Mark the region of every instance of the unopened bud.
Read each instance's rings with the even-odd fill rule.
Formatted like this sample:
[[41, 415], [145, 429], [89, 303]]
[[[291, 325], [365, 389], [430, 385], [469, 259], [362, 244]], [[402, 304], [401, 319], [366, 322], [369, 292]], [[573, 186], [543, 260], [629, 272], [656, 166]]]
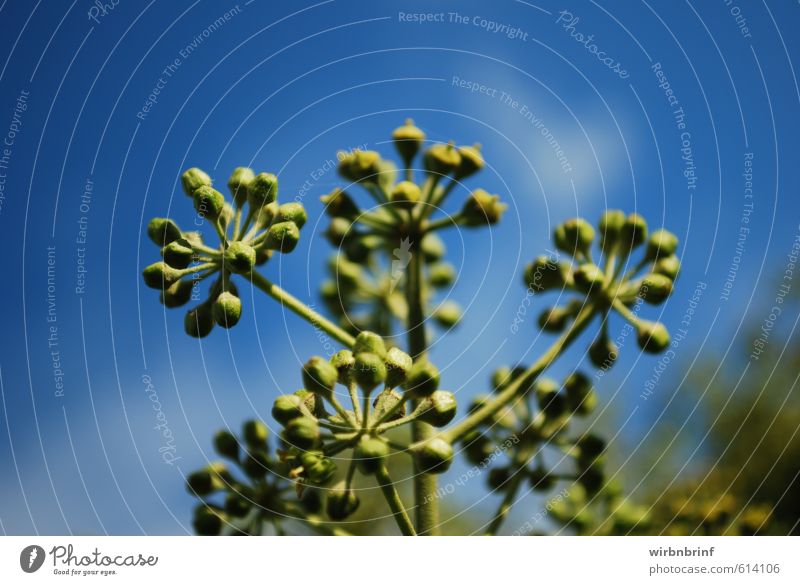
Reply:
[[286, 221], [273, 224], [268, 230], [264, 245], [269, 249], [278, 250], [283, 253], [289, 253], [293, 251], [299, 242], [300, 236], [298, 225], [292, 221]]
[[452, 264], [445, 262], [437, 262], [430, 265], [428, 271], [428, 279], [432, 287], [441, 288], [447, 287], [455, 283], [456, 275], [455, 269]]
[[172, 308], [183, 306], [191, 300], [192, 290], [195, 283], [190, 279], [181, 279], [171, 285], [161, 293], [160, 298], [165, 307]]
[[177, 239], [166, 245], [161, 251], [164, 262], [173, 268], [180, 269], [186, 269], [192, 262], [195, 255], [190, 243], [182, 239]]
[[438, 389], [440, 376], [438, 369], [431, 363], [426, 360], [415, 362], [409, 373], [404, 386], [407, 392], [416, 397], [425, 397], [429, 396]]
[[674, 281], [678, 276], [680, 269], [680, 262], [677, 256], [672, 255], [670, 256], [660, 258], [655, 264], [653, 268], [653, 272], [666, 276]]
[[481, 152], [481, 144], [476, 144], [472, 146], [464, 146], [457, 148], [461, 158], [455, 173], [456, 179], [464, 179], [482, 170], [485, 164]]
[[278, 194], [278, 179], [274, 174], [261, 172], [252, 178], [248, 186], [247, 193], [248, 203], [255, 209], [276, 201]]
[[302, 228], [305, 224], [307, 220], [307, 213], [303, 205], [298, 202], [290, 202], [279, 206], [275, 220], [277, 222], [293, 222], [298, 228]]
[[234, 241], [229, 243], [228, 247], [224, 250], [223, 260], [225, 268], [233, 273], [247, 275], [251, 273], [256, 260], [256, 253], [252, 246], [241, 241]]
[[461, 319], [462, 315], [462, 311], [460, 305], [454, 301], [445, 301], [433, 312], [433, 317], [441, 326], [449, 328], [455, 327]]
[[640, 286], [638, 295], [646, 302], [652, 304], [660, 304], [670, 296], [673, 288], [673, 283], [671, 279], [666, 276], [659, 274], [651, 273], [644, 277]]
[[285, 425], [292, 420], [302, 416], [301, 406], [303, 402], [301, 398], [295, 395], [291, 394], [278, 396], [274, 402], [271, 413], [274, 419], [282, 425]]
[[414, 447], [413, 451], [418, 470], [424, 473], [432, 473], [437, 474], [446, 472], [452, 463], [454, 452], [452, 445], [441, 437], [436, 437]]
[[235, 436], [227, 430], [221, 430], [214, 436], [214, 448], [220, 455], [234, 461], [238, 461], [239, 455], [239, 444]]
[[326, 505], [326, 511], [330, 519], [334, 521], [343, 521], [353, 514], [358, 509], [360, 501], [352, 490], [341, 489], [329, 490]]
[[627, 218], [621, 233], [621, 243], [625, 249], [632, 249], [637, 247], [643, 243], [647, 238], [648, 231], [647, 224], [644, 218], [637, 214], [630, 214]]
[[609, 368], [614, 364], [618, 357], [619, 349], [616, 344], [605, 336], [599, 336], [592, 344], [589, 348], [588, 354], [591, 361], [594, 365], [600, 368]]
[[571, 255], [578, 253], [586, 254], [591, 247], [596, 233], [590, 223], [580, 218], [573, 218], [556, 227], [554, 234], [554, 242], [557, 248]]
[[430, 232], [423, 237], [421, 245], [421, 250], [425, 258], [426, 262], [431, 263], [442, 259], [447, 251], [444, 243], [440, 237], [434, 232]]
[[362, 331], [356, 338], [353, 348], [353, 352], [356, 356], [360, 353], [365, 352], [376, 354], [382, 359], [386, 357], [386, 349], [385, 344], [381, 336], [369, 331]]
[[605, 275], [601, 269], [594, 264], [586, 263], [578, 267], [574, 272], [574, 281], [576, 288], [586, 293], [596, 292], [602, 288], [605, 283]]
[[570, 266], [565, 262], [559, 262], [547, 256], [542, 255], [538, 257], [526, 267], [524, 274], [524, 279], [526, 287], [533, 293], [543, 292], [554, 289], [561, 289], [573, 283], [573, 275]]
[[341, 176], [353, 182], [365, 181], [374, 183], [378, 181], [378, 177], [381, 171], [381, 158], [378, 152], [372, 151], [367, 151], [355, 150], [350, 153], [340, 154], [338, 170]]
[[424, 155], [424, 167], [427, 172], [437, 175], [448, 175], [456, 170], [460, 164], [461, 160], [461, 156], [452, 142], [445, 144], [435, 144], [428, 148]]
[[[395, 390], [388, 388], [378, 394], [373, 402], [374, 417], [379, 420], [384, 414], [395, 408], [398, 403], [402, 401], [402, 395]], [[405, 415], [405, 408], [401, 407], [387, 420], [395, 420]]]
[[308, 450], [314, 447], [320, 439], [320, 430], [318, 424], [309, 418], [296, 418], [289, 421], [285, 427], [282, 435], [288, 444], [302, 450]]
[[409, 372], [413, 365], [412, 357], [396, 347], [391, 347], [386, 354], [385, 363], [387, 370], [386, 383], [387, 387], [392, 388], [398, 387], [404, 383]]
[[215, 323], [210, 303], [203, 303], [187, 312], [184, 321], [184, 327], [187, 334], [192, 337], [199, 338], [206, 337], [212, 330]]
[[420, 189], [415, 183], [408, 181], [403, 181], [396, 184], [390, 195], [390, 201], [397, 206], [406, 209], [414, 207], [421, 197], [421, 193]]
[[678, 239], [676, 235], [665, 229], [659, 229], [652, 233], [648, 241], [646, 255], [647, 259], [654, 260], [670, 256], [676, 253], [678, 246]]
[[176, 240], [180, 239], [182, 235], [181, 231], [176, 223], [170, 219], [164, 218], [154, 218], [148, 223], [147, 232], [149, 237], [157, 246], [165, 246]]
[[353, 457], [360, 472], [366, 475], [371, 475], [375, 473], [379, 470], [389, 453], [388, 445], [382, 439], [365, 435], [362, 437], [354, 448]]
[[328, 215], [335, 218], [344, 218], [352, 220], [360, 214], [360, 210], [350, 195], [337, 187], [329, 194], [321, 197], [322, 204], [325, 204], [325, 210]]
[[506, 204], [500, 203], [498, 195], [492, 195], [482, 189], [477, 189], [471, 193], [463, 207], [461, 213], [465, 224], [472, 227], [486, 225], [492, 225], [497, 223], [508, 206]]
[[670, 336], [668, 331], [664, 325], [658, 322], [651, 322], [641, 321], [637, 327], [637, 340], [640, 348], [649, 353], [660, 353], [670, 345]]
[[196, 190], [203, 186], [211, 187], [212, 181], [208, 174], [198, 168], [194, 167], [187, 170], [182, 174], [181, 179], [183, 189], [186, 195], [190, 197], [193, 197]]
[[627, 219], [623, 211], [619, 210], [608, 210], [602, 215], [598, 225], [602, 247], [606, 250], [618, 244]]
[[242, 435], [246, 444], [250, 450], [255, 451], [259, 450], [264, 452], [267, 448], [267, 440], [269, 433], [267, 426], [262, 422], [258, 420], [250, 420], [243, 423]]
[[452, 392], [438, 390], [434, 392], [422, 402], [420, 408], [423, 409], [419, 419], [436, 427], [443, 427], [450, 423], [456, 415], [457, 409], [457, 402], [455, 396]]
[[241, 208], [247, 200], [247, 196], [248, 187], [255, 175], [252, 169], [245, 167], [237, 167], [232, 173], [228, 181], [228, 186], [236, 206]]
[[143, 271], [143, 280], [148, 287], [160, 290], [168, 288], [174, 283], [180, 279], [181, 275], [181, 271], [171, 267], [164, 262], [157, 262], [146, 267]]
[[369, 392], [386, 380], [387, 372], [386, 366], [382, 358], [376, 354], [363, 351], [355, 355], [355, 363], [352, 370], [354, 378], [358, 384], [365, 392]]
[[199, 215], [209, 218], [213, 220], [217, 220], [224, 209], [225, 201], [223, 194], [209, 186], [202, 186], [194, 191], [193, 200], [195, 209]]
[[568, 408], [573, 412], [579, 415], [583, 416], [592, 412], [596, 406], [597, 402], [597, 397], [594, 391], [590, 380], [585, 374], [578, 372], [574, 372], [567, 377], [564, 383], [564, 389]]
[[332, 364], [323, 358], [318, 356], [314, 356], [307, 361], [302, 370], [302, 377], [306, 389], [312, 392], [324, 394], [331, 392], [334, 388], [338, 380], [338, 371]]
[[415, 126], [413, 120], [409, 118], [404, 125], [395, 129], [392, 135], [397, 150], [403, 160], [408, 164], [416, 156], [425, 140], [426, 135], [422, 130]]
[[355, 358], [351, 350], [341, 350], [332, 356], [330, 362], [336, 369], [338, 373], [338, 382], [345, 386], [349, 385], [352, 375], [352, 370], [355, 364]]

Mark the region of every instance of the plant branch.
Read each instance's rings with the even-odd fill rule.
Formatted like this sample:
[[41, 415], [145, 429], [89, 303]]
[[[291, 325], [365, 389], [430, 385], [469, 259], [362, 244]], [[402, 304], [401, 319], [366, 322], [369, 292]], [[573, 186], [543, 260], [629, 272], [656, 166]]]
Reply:
[[395, 488], [384, 463], [378, 470], [376, 477], [378, 483], [398, 525], [403, 535], [408, 536], [416, 536], [415, 529]]

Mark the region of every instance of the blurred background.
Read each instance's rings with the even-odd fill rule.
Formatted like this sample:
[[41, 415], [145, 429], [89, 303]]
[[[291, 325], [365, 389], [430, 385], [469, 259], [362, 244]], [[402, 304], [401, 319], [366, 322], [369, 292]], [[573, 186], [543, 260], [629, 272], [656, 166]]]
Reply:
[[[300, 363], [321, 350], [318, 333], [260, 293], [242, 292], [246, 311], [239, 326], [198, 341], [183, 334], [183, 311], [167, 311], [141, 282], [141, 269], [158, 257], [144, 230], [151, 216], [168, 216], [189, 225], [195, 215], [180, 189], [179, 174], [198, 165], [223, 184], [233, 167], [243, 165], [279, 174], [283, 199], [301, 199], [311, 217], [296, 252], [269, 264], [266, 275], [307, 302], [321, 306], [318, 290], [330, 248], [323, 235], [321, 196], [340, 183], [332, 166], [337, 151], [361, 146], [393, 158], [390, 131], [411, 116], [432, 141], [481, 142], [488, 167], [468, 184], [499, 194], [510, 206], [502, 222], [489, 230], [448, 232], [444, 238], [460, 276], [450, 295], [466, 308], [461, 326], [437, 338], [431, 355], [462, 404], [489, 387], [489, 374], [500, 364], [530, 363], [550, 343], [534, 322], [545, 300], [526, 307], [522, 266], [549, 248], [552, 227], [577, 214], [595, 221], [606, 207], [635, 211], [680, 236], [683, 268], [672, 298], [642, 316], [661, 320], [682, 338], [672, 352], [656, 358], [624, 346], [618, 364], [598, 380], [600, 415], [588, 423], [609, 438], [609, 463], [631, 499], [650, 510], [652, 532], [747, 532], [747, 519], [774, 533], [797, 532], [800, 406], [797, 389], [800, 208], [800, 94], [794, 65], [800, 59], [798, 3], [544, 1], [269, 2], [265, 0], [6, 2], [0, 3], [0, 135], [0, 235], [4, 257], [0, 367], [0, 530], [7, 534], [183, 534], [191, 532], [192, 499], [184, 488], [184, 476], [213, 458], [211, 434], [257, 416], [267, 421], [274, 396], [299, 388]], [[471, 531], [500, 501], [478, 476], [444, 499], [454, 531]], [[585, 531], [544, 513], [545, 499], [533, 494], [517, 503], [505, 529], [512, 532], [536, 517], [536, 532]], [[552, 369], [561, 376], [581, 358], [581, 345]], [[455, 464], [443, 481], [457, 481], [468, 464]], [[464, 194], [448, 202], [456, 211]]]

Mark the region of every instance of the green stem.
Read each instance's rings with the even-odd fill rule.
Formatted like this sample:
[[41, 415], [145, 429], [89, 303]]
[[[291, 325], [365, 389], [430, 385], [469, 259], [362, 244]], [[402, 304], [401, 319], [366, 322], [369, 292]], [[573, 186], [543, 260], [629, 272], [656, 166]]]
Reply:
[[352, 348], [356, 339], [351, 335], [313, 309], [254, 270], [251, 274], [251, 283], [310, 323], [314, 326], [318, 327], [349, 348]]
[[404, 536], [417, 536], [413, 525], [386, 468], [385, 464], [382, 464], [378, 470], [376, 477], [377, 481], [386, 500], [401, 531]]
[[460, 213], [453, 216], [448, 216], [440, 218], [427, 224], [426, 231], [430, 232], [449, 227], [461, 225], [463, 221], [462, 215]]
[[509, 481], [506, 494], [501, 503], [490, 524], [485, 531], [486, 536], [495, 536], [511, 509], [520, 486], [526, 475], [523, 469], [519, 468], [516, 473]]

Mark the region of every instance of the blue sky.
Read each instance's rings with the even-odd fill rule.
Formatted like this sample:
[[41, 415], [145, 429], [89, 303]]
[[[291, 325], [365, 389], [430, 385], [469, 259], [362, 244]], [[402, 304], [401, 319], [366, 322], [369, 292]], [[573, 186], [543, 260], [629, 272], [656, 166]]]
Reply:
[[[308, 302], [319, 303], [316, 291], [328, 251], [319, 197], [339, 183], [334, 171], [315, 173], [341, 149], [364, 145], [391, 157], [390, 131], [411, 115], [432, 141], [481, 142], [488, 168], [468, 183], [500, 194], [510, 207], [503, 223], [489, 230], [453, 232], [446, 239], [460, 274], [451, 296], [468, 308], [461, 327], [437, 341], [432, 354], [460, 399], [485, 390], [493, 365], [532, 360], [550, 341], [536, 330], [534, 308], [516, 334], [510, 326], [526, 296], [520, 276], [523, 265], [548, 247], [553, 225], [577, 213], [593, 220], [607, 207], [636, 211], [680, 235], [683, 271], [670, 302], [646, 312], [675, 330], [683, 321], [699, 283], [705, 286], [674, 363], [707, 357], [734, 374], [746, 365], [725, 352], [752, 343], [739, 330], [744, 320], [767, 318], [798, 231], [800, 95], [793, 65], [799, 60], [797, 3], [579, 2], [291, 2], [127, 2], [103, 11], [87, 0], [53, 4], [8, 0], [0, 5], [0, 132], [4, 137], [0, 218], [4, 263], [2, 350], [0, 529], [7, 533], [185, 533], [191, 504], [180, 477], [207, 461], [212, 431], [257, 415], [266, 419], [274, 396], [299, 386], [299, 364], [321, 349], [316, 333], [262, 295], [244, 292], [245, 316], [229, 336], [220, 330], [200, 343], [182, 334], [183, 311], [166, 311], [140, 281], [140, 270], [158, 256], [143, 232], [149, 217], [169, 215], [186, 226], [194, 215], [178, 184], [179, 173], [189, 165], [204, 168], [221, 183], [239, 164], [278, 173], [284, 198], [301, 194], [311, 217], [298, 250], [269, 265], [266, 275]], [[624, 426], [617, 446], [644, 451], [665, 423], [658, 409], [639, 397], [657, 361], [628, 346], [617, 367], [600, 382], [602, 402]], [[686, 392], [682, 368], [672, 364], [656, 388], [662, 399]], [[164, 463], [152, 393], [174, 438], [173, 464]], [[462, 496], [471, 502], [482, 496], [477, 486]], [[425, 13], [433, 20], [414, 23], [409, 15]], [[797, 315], [781, 314], [783, 327], [791, 326]]]

